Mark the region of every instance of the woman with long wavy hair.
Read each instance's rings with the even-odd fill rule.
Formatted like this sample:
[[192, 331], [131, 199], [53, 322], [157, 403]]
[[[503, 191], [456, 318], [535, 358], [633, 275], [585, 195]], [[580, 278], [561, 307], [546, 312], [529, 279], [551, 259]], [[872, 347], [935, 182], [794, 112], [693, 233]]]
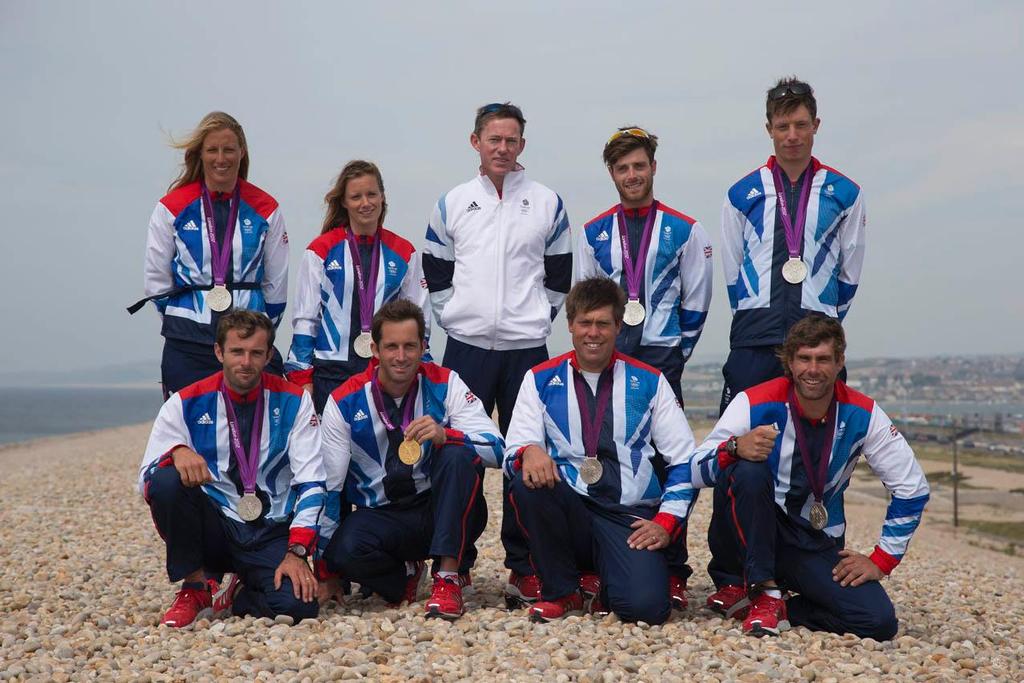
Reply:
[[[165, 338], [161, 368], [165, 396], [222, 369], [214, 351], [216, 327], [221, 314], [234, 308], [253, 310], [266, 314], [277, 326], [286, 307], [288, 252], [286, 227], [276, 199], [247, 181], [249, 162], [247, 142], [241, 125], [231, 115], [215, 111], [205, 115], [192, 133], [172, 146], [185, 152], [182, 171], [155, 208], [150, 219], [145, 260], [145, 298], [128, 309], [132, 314], [152, 299], [162, 319], [161, 335]], [[276, 349], [267, 370], [282, 375], [284, 366]]]
[[396, 298], [409, 299], [427, 312], [427, 291], [422, 277], [420, 259], [411, 243], [382, 226], [387, 206], [381, 173], [376, 164], [355, 159], [345, 165], [325, 198], [326, 214], [320, 235], [309, 244], [300, 263], [293, 306], [293, 334], [291, 347], [285, 365], [288, 379], [312, 392], [317, 412], [321, 414], [330, 392], [348, 378], [365, 370], [370, 361], [370, 325], [374, 312], [385, 303]]

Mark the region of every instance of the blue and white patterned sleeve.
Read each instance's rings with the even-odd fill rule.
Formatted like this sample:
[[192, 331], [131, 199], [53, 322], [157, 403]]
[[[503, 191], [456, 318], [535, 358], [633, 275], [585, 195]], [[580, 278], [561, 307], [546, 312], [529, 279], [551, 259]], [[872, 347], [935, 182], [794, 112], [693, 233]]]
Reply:
[[750, 431], [750, 404], [746, 392], [740, 392], [729, 404], [711, 432], [697, 449], [690, 461], [692, 485], [696, 488], [713, 487], [717, 483], [721, 470], [728, 465], [728, 458], [724, 458], [720, 446], [732, 436], [742, 436]]
[[887, 575], [901, 561], [907, 550], [912, 536], [920, 523], [924, 509], [929, 499], [930, 489], [924, 474], [909, 444], [882, 409], [875, 403], [863, 448], [863, 454], [868, 465], [879, 478], [891, 495], [879, 542], [870, 557]]
[[442, 195], [435, 205], [427, 226], [422, 259], [422, 268], [428, 289], [433, 321], [440, 327], [442, 326], [442, 311], [454, 294], [453, 281], [455, 266], [455, 256], [453, 239], [447, 230], [447, 216], [446, 195]]
[[700, 223], [696, 222], [692, 226], [689, 238], [683, 248], [680, 258], [681, 309], [680, 314], [681, 340], [680, 346], [684, 364], [689, 358], [700, 337], [706, 321], [711, 299], [713, 286], [713, 259], [712, 248], [709, 237]]
[[558, 196], [554, 218], [546, 240], [544, 256], [544, 287], [551, 309], [550, 316], [553, 320], [563, 304], [572, 283], [572, 274], [573, 248], [569, 220], [562, 199]]
[[452, 371], [449, 376], [449, 384], [445, 404], [448, 425], [445, 430], [448, 440], [454, 443], [462, 443], [478, 455], [486, 467], [501, 468], [504, 448], [504, 441], [497, 426], [486, 413], [481, 402], [470, 390], [458, 374]]
[[302, 392], [300, 406], [289, 436], [288, 447], [288, 457], [292, 475], [291, 488], [295, 500], [289, 538], [290, 544], [299, 543], [311, 549], [317, 538], [325, 502], [325, 484], [326, 476], [321, 453], [321, 437], [312, 399], [308, 392]]
[[841, 268], [838, 278], [837, 311], [839, 319], [843, 320], [849, 310], [858, 287], [864, 260], [865, 249], [866, 215], [863, 194], [861, 190], [844, 220], [840, 230], [840, 260]]
[[343, 417], [336, 401], [329, 398], [324, 408], [321, 424], [321, 455], [326, 476], [326, 496], [325, 511], [321, 522], [317, 547], [317, 558], [321, 559], [340, 522], [341, 510], [341, 503], [351, 455], [350, 444], [351, 427]]

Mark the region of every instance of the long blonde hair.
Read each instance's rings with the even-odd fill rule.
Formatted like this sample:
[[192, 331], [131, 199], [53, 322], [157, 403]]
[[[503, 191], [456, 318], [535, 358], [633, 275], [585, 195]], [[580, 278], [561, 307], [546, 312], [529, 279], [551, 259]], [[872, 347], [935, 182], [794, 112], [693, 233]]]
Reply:
[[344, 200], [347, 184], [351, 180], [366, 175], [372, 176], [376, 179], [381, 195], [381, 213], [377, 223], [382, 226], [387, 209], [387, 205], [385, 191], [381, 173], [378, 167], [372, 162], [361, 160], [354, 160], [347, 163], [338, 176], [332, 188], [325, 196], [327, 210], [321, 234], [325, 234], [339, 225], [349, 226], [350, 222], [348, 211], [344, 205]]
[[213, 111], [204, 116], [196, 128], [185, 138], [178, 141], [172, 139], [171, 146], [176, 149], [185, 150], [181, 173], [170, 186], [168, 191], [172, 191], [186, 185], [200, 180], [203, 176], [202, 160], [201, 155], [203, 142], [209, 133], [225, 129], [230, 130], [237, 136], [242, 154], [239, 164], [239, 177], [246, 180], [249, 164], [249, 158], [246, 139], [242, 127], [235, 118], [225, 112]]

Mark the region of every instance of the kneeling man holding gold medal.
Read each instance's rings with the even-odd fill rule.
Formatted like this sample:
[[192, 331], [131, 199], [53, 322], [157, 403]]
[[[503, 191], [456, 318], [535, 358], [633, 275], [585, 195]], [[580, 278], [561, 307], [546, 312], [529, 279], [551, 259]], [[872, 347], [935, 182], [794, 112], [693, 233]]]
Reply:
[[[425, 351], [425, 322], [421, 308], [402, 298], [383, 305], [374, 316], [371, 329], [373, 360], [367, 370], [352, 377], [332, 393], [323, 411], [322, 453], [327, 473], [328, 502], [322, 526], [316, 567], [323, 599], [338, 592], [340, 578], [359, 583], [365, 591], [375, 592], [391, 603], [414, 602], [426, 559], [433, 558], [433, 592], [425, 604], [426, 616], [456, 619], [464, 613], [462, 592], [476, 557], [475, 543], [486, 523], [486, 506], [481, 488], [483, 467], [500, 467], [504, 444], [497, 427], [456, 372], [420, 359]], [[342, 492], [356, 509], [339, 524], [338, 505]]]
[[[776, 635], [791, 624], [837, 633], [851, 633], [881, 641], [892, 638], [898, 628], [893, 606], [879, 581], [901, 562], [930, 495], [928, 484], [911, 448], [882, 409], [870, 398], [839, 381], [846, 345], [843, 328], [837, 319], [812, 314], [792, 326], [778, 355], [786, 375], [738, 393], [692, 459], [692, 485], [714, 487], [714, 510], [708, 534], [712, 559], [708, 570], [718, 590], [707, 599], [707, 607], [728, 617], [743, 619], [743, 631], [755, 636]], [[846, 521], [842, 497], [861, 455], [891, 495], [879, 541], [869, 555], [845, 548]], [[797, 593], [786, 600], [785, 590]]]

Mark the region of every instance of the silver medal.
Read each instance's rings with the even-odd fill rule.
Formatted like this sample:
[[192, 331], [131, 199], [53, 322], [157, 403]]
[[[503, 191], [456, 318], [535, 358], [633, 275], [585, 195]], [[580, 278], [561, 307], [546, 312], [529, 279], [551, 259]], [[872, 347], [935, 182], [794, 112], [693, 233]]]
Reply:
[[579, 475], [581, 480], [588, 485], [592, 485], [596, 483], [600, 480], [603, 473], [603, 464], [595, 457], [587, 457], [581, 465], [579, 469]]
[[354, 341], [354, 350], [357, 355], [362, 358], [370, 358], [372, 355], [371, 345], [372, 339], [370, 332], [361, 332]]
[[811, 526], [817, 530], [822, 530], [827, 526], [828, 520], [828, 514], [824, 505], [820, 502], [816, 502], [811, 505], [809, 513], [809, 518]]
[[627, 325], [634, 326], [641, 324], [644, 321], [646, 313], [644, 306], [637, 300], [630, 300], [626, 303], [623, 320]]
[[238, 503], [237, 510], [238, 515], [243, 521], [248, 522], [254, 521], [261, 516], [263, 509], [263, 505], [259, 498], [253, 493], [246, 493], [240, 499]]
[[807, 277], [808, 271], [806, 264], [799, 258], [790, 257], [782, 267], [782, 274], [786, 282], [793, 284], [799, 284]]
[[217, 312], [222, 312], [228, 310], [232, 304], [232, 295], [225, 285], [215, 285], [212, 289], [207, 292], [206, 299], [207, 304], [210, 309]]

